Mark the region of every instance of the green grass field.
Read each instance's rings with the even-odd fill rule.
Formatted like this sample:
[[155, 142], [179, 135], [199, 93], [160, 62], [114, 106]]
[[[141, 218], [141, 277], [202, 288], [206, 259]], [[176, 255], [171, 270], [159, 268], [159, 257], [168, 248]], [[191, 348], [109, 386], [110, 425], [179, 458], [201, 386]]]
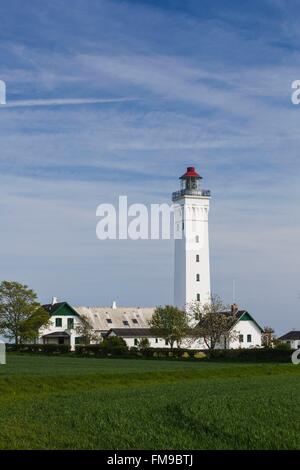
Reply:
[[241, 364], [120, 359], [94, 359], [62, 357], [30, 356], [9, 354], [7, 366], [0, 366], [0, 449], [206, 449], [300, 449], [300, 367], [289, 364]]

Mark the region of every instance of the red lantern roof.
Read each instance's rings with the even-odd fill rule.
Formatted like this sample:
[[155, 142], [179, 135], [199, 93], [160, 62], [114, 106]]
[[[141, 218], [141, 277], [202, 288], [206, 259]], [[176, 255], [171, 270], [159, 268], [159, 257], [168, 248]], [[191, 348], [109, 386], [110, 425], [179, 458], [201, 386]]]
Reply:
[[202, 179], [202, 177], [196, 172], [195, 167], [187, 167], [187, 170], [184, 175], [183, 175], [178, 179], [185, 179], [189, 177], [196, 177], [198, 179]]

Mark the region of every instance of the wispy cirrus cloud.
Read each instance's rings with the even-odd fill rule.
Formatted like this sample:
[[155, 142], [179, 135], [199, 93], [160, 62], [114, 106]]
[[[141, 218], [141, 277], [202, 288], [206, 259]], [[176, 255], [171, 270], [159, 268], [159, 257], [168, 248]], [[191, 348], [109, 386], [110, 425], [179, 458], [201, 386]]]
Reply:
[[96, 98], [61, 98], [55, 99], [45, 99], [23, 100], [13, 100], [6, 103], [5, 108], [29, 107], [42, 106], [72, 106], [90, 104], [97, 104], [120, 103], [125, 102], [136, 101], [136, 98], [102, 98], [104, 99]]

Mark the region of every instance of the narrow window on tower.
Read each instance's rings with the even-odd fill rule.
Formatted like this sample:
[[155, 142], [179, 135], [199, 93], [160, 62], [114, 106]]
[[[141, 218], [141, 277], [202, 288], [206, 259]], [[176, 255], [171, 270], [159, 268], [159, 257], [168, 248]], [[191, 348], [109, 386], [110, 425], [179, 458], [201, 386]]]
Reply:
[[198, 254], [196, 256], [196, 262], [200, 262], [200, 258]]
[[182, 231], [184, 231], [184, 222], [182, 222]]
[[196, 243], [199, 243], [199, 237], [197, 234], [195, 238]]
[[200, 279], [200, 274], [196, 274], [196, 281], [198, 281], [199, 283]]
[[200, 301], [200, 294], [198, 292], [197, 297], [197, 301], [201, 302]]

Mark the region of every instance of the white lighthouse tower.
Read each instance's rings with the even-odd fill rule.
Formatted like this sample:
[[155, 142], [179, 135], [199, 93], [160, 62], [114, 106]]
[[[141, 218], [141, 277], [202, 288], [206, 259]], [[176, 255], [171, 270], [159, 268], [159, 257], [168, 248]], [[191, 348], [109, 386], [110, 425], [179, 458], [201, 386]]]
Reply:
[[181, 181], [181, 189], [172, 194], [172, 200], [174, 204], [175, 230], [175, 262], [174, 285], [174, 304], [180, 308], [186, 307], [189, 303], [197, 301], [203, 304], [208, 303], [211, 297], [210, 282], [208, 219], [210, 195], [210, 191], [201, 189], [200, 184], [201, 177], [196, 171], [194, 167], [188, 167], [186, 173], [179, 178]]

